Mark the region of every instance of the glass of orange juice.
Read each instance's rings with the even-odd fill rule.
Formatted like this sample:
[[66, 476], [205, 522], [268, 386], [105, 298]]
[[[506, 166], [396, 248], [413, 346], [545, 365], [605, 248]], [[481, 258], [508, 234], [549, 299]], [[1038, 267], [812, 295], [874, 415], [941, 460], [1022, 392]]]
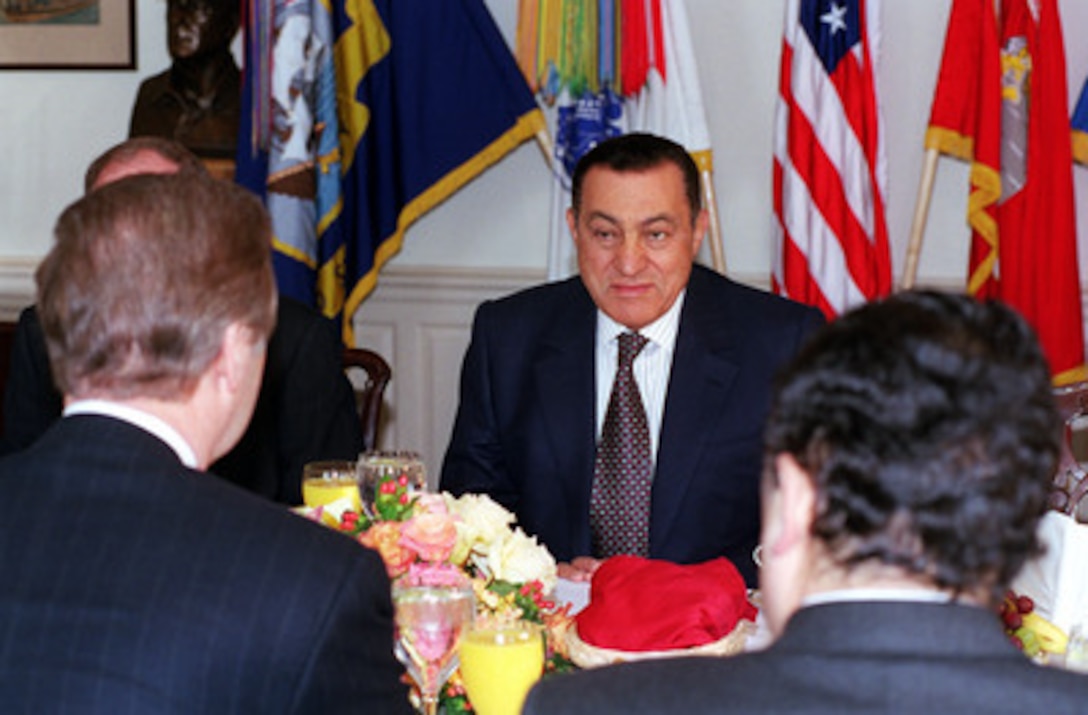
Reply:
[[309, 507], [314, 508], [325, 506], [342, 499], [349, 500], [352, 511], [361, 512], [361, 502], [358, 484], [357, 463], [353, 461], [319, 461], [307, 463], [304, 467], [302, 486], [302, 493], [304, 504]]
[[459, 648], [460, 672], [472, 709], [480, 715], [518, 715], [529, 690], [542, 675], [544, 662], [544, 642], [541, 627], [528, 622], [492, 627], [477, 627], [465, 634]]

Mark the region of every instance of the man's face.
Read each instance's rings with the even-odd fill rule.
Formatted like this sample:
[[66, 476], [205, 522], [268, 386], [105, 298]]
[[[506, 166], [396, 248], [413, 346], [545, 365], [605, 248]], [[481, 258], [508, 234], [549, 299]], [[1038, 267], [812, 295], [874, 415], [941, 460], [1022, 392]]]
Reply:
[[641, 329], [666, 313], [686, 285], [707, 225], [706, 211], [700, 211], [693, 223], [681, 170], [671, 162], [636, 172], [618, 172], [599, 166], [590, 169], [583, 179], [580, 211], [568, 210], [567, 219], [576, 247], [581, 278], [598, 308], [614, 320], [633, 330]]
[[167, 16], [168, 34], [168, 48], [172, 57], [180, 59], [191, 58], [228, 44], [236, 32], [231, 14], [226, 8], [224, 0], [169, 0]]

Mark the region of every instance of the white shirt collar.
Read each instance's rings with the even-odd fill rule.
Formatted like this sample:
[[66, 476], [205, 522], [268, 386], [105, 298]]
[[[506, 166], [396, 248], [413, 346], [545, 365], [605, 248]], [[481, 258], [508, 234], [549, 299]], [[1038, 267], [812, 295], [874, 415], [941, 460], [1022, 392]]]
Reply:
[[946, 603], [953, 601], [949, 594], [940, 591], [929, 589], [892, 588], [854, 588], [828, 591], [808, 595], [802, 601], [802, 606], [808, 606], [839, 602], [876, 601], [899, 602]]
[[[660, 317], [637, 331], [641, 335], [649, 339], [651, 343], [663, 348], [671, 353], [678, 332], [680, 315], [686, 294], [686, 289], [681, 291], [669, 309]], [[598, 333], [598, 344], [604, 344], [617, 339], [619, 335], [630, 330], [630, 329], [614, 320], [602, 311], [598, 309], [597, 329]]]
[[185, 466], [197, 469], [197, 460], [195, 452], [181, 434], [165, 421], [147, 412], [125, 405], [101, 399], [86, 399], [76, 401], [66, 406], [63, 412], [63, 416], [80, 415], [99, 415], [111, 417], [133, 425], [157, 437], [164, 442], [174, 451]]

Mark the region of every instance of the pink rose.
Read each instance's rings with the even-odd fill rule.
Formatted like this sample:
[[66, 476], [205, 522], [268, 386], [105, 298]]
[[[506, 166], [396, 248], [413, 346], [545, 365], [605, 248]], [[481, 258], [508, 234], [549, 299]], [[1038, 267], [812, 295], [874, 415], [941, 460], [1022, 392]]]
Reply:
[[422, 560], [432, 563], [446, 562], [452, 552], [457, 538], [457, 531], [455, 521], [449, 514], [431, 512], [419, 514], [403, 524], [402, 531], [402, 545], [416, 551]]
[[410, 566], [402, 581], [408, 586], [443, 587], [466, 587], [469, 582], [465, 574], [453, 565], [442, 563], [415, 563]]
[[394, 579], [407, 571], [409, 567], [415, 560], [417, 555], [413, 550], [402, 543], [401, 529], [399, 522], [378, 522], [357, 537], [360, 543], [377, 551], [385, 564], [390, 579]]
[[431, 513], [445, 515], [449, 513], [444, 497], [441, 494], [429, 493], [424, 492], [417, 495], [416, 500], [416, 505], [417, 513]]

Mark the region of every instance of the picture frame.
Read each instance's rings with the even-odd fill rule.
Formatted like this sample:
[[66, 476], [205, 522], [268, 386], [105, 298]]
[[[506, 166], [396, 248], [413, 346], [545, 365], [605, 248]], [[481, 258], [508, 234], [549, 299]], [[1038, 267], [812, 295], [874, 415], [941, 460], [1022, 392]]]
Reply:
[[136, 68], [136, 0], [0, 0], [0, 70], [131, 70]]

